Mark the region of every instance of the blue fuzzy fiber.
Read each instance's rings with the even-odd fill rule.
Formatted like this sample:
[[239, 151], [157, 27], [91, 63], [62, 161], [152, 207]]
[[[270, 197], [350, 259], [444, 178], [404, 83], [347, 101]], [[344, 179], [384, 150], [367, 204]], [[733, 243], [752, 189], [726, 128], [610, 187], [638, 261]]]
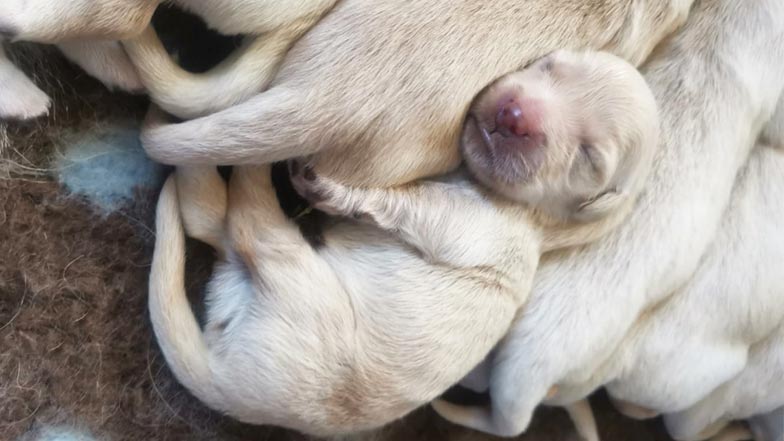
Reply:
[[62, 156], [57, 159], [54, 166], [59, 181], [70, 193], [84, 197], [106, 214], [116, 211], [134, 198], [136, 189], [155, 189], [162, 182], [164, 171], [162, 166], [155, 163], [146, 156], [140, 143], [138, 129], [128, 124], [119, 124], [69, 137], [64, 146]]
[[45, 427], [37, 431], [36, 435], [30, 441], [97, 441], [94, 437], [87, 433], [75, 429], [64, 427]]

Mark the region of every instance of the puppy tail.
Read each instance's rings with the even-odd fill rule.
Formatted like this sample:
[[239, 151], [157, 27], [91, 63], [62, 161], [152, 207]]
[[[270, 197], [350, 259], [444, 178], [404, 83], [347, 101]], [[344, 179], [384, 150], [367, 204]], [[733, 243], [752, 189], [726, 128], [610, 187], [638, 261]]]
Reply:
[[171, 369], [180, 382], [201, 400], [214, 408], [219, 408], [218, 393], [214, 386], [210, 365], [210, 352], [186, 296], [184, 275], [185, 269], [185, 236], [179, 210], [175, 180], [170, 176], [163, 188], [158, 202], [156, 216], [156, 239], [151, 268], [148, 303], [152, 325], [160, 347]]
[[333, 124], [318, 121], [316, 110], [309, 108], [304, 95], [280, 86], [268, 90], [242, 103], [211, 115], [180, 123], [142, 128], [141, 141], [148, 155], [157, 161], [172, 165], [236, 165], [267, 164], [315, 153], [323, 146]]
[[281, 62], [290, 41], [279, 34], [283, 31], [277, 31], [262, 38], [252, 38], [217, 66], [205, 73], [191, 73], [181, 68], [168, 54], [152, 26], [148, 27], [142, 34], [123, 43], [153, 101], [169, 113], [183, 119], [195, 118], [219, 111], [245, 100], [262, 91], [271, 81]]

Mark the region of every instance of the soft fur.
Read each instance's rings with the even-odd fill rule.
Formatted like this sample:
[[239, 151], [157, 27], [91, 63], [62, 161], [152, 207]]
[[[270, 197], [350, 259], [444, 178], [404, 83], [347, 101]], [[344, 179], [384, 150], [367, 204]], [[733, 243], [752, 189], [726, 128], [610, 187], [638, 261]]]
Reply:
[[152, 157], [167, 164], [223, 164], [268, 163], [313, 153], [317, 173], [348, 185], [391, 186], [452, 170], [459, 164], [458, 137], [469, 103], [480, 90], [495, 79], [557, 49], [602, 48], [636, 64], [645, 59], [659, 41], [685, 21], [692, 1], [553, 0], [473, 2], [452, 0], [388, 1], [345, 0], [339, 3], [290, 50], [269, 90], [242, 103], [215, 114], [183, 123], [152, 128], [143, 135], [144, 146]]
[[644, 315], [605, 367], [612, 381], [607, 384], [608, 391], [616, 399], [647, 409], [650, 416], [664, 412], [678, 412], [694, 405], [723, 383], [738, 375], [746, 365], [749, 349], [784, 322], [784, 304], [781, 300], [784, 277], [779, 265], [784, 259], [784, 240], [777, 220], [784, 215], [784, 203], [779, 196], [784, 189], [781, 173], [784, 163], [781, 150], [771, 148], [771, 143], [781, 144], [781, 140], [773, 140], [779, 120], [784, 117], [784, 106], [780, 106], [766, 133], [749, 163], [739, 177], [718, 234], [689, 282], [662, 305]]
[[774, 111], [784, 77], [784, 5], [777, 1], [742, 2], [726, 1], [700, 1], [686, 28], [663, 47], [645, 69], [647, 81], [656, 94], [662, 120], [662, 136], [651, 182], [625, 223], [600, 241], [577, 252], [555, 254], [539, 267], [530, 303], [493, 356], [490, 383], [494, 420], [487, 421], [487, 408], [441, 408], [441, 413], [454, 422], [504, 434], [520, 433], [527, 425], [534, 408], [541, 402], [563, 405], [581, 399], [607, 380], [600, 369], [647, 306], [653, 306], [683, 284], [694, 271], [717, 229], [729, 199], [733, 182], [761, 130]]
[[243, 46], [219, 65], [204, 74], [193, 74], [182, 69], [171, 59], [151, 26], [138, 36], [123, 43], [137, 68], [152, 100], [159, 106], [170, 113], [182, 118], [193, 118], [206, 115], [244, 101], [265, 89], [272, 80], [289, 48], [333, 6], [336, 0], [303, 0], [282, 2], [274, 0], [175, 0], [176, 4], [204, 18], [210, 27], [224, 34], [243, 34], [249, 36]]
[[[579, 174], [590, 162], [571, 138], [549, 126], [542, 168], [517, 186], [523, 191], [530, 185], [541, 191], [544, 201], [524, 206], [484, 194], [460, 175], [399, 190], [344, 188], [296, 162], [291, 165], [295, 186], [319, 207], [336, 214], [367, 218], [374, 224], [397, 235], [402, 244], [375, 228], [343, 223], [326, 231], [323, 246], [315, 251], [279, 209], [267, 167], [243, 167], [234, 171], [228, 197], [216, 169], [180, 169], [177, 182], [182, 222], [171, 182], [164, 189], [159, 205], [156, 248], [150, 284], [152, 322], [164, 352], [178, 378], [205, 403], [247, 422], [274, 424], [322, 435], [357, 431], [385, 424], [436, 398], [477, 364], [505, 333], [515, 313], [526, 298], [541, 252], [593, 240], [621, 221], [641, 185], [624, 182], [642, 182], [650, 166], [658, 121], [654, 99], [634, 67], [610, 55], [561, 53], [549, 58], [553, 70], [544, 72], [537, 66], [504, 78], [486, 94], [531, 87], [530, 71], [561, 80], [552, 87], [553, 99], [566, 99], [576, 86], [592, 87], [591, 100], [543, 118], [547, 120], [574, 117], [614, 96], [631, 96], [629, 106], [619, 105], [612, 110], [642, 117], [629, 126], [620, 114], [605, 126], [607, 133], [596, 138], [608, 142], [596, 151], [637, 170], [634, 176], [624, 176], [625, 168], [586, 178]], [[215, 247], [223, 258], [211, 283], [207, 326], [203, 337], [183, 293], [183, 260], [181, 221], [190, 234]], [[593, 193], [570, 194], [569, 217], [560, 209], [550, 215], [551, 200], [565, 197], [569, 180], [578, 177], [582, 193], [586, 187], [601, 195], [618, 187], [628, 188], [629, 197], [589, 222], [576, 220], [597, 199]], [[588, 439], [597, 439], [590, 410], [585, 404], [570, 409], [580, 422], [590, 417]], [[616, 146], [608, 141], [616, 136], [637, 141], [634, 145]], [[570, 69], [573, 75], [561, 76], [555, 72]], [[625, 177], [616, 183], [615, 173]]]
[[665, 423], [670, 434], [677, 440], [702, 440], [715, 434], [731, 420], [750, 418], [756, 441], [779, 441], [784, 433], [782, 412], [773, 412], [784, 403], [784, 323], [768, 337], [755, 344], [749, 351], [747, 364], [741, 373], [714, 391], [698, 403], [685, 411], [665, 415]]

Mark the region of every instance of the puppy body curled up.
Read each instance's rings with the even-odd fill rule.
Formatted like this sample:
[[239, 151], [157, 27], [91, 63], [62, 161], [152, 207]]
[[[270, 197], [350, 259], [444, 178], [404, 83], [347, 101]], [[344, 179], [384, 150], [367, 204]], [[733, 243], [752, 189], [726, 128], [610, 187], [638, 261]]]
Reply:
[[686, 21], [692, 0], [649, 1], [603, 0], [465, 1], [461, 0], [389, 1], [345, 0], [338, 3], [290, 49], [269, 89], [241, 104], [196, 120], [144, 130], [142, 140], [149, 155], [159, 161], [174, 165], [271, 163], [311, 154], [316, 173], [346, 185], [389, 187], [454, 170], [462, 159], [457, 148], [463, 122], [472, 98], [490, 82], [558, 49], [602, 49], [618, 55], [636, 65], [644, 60], [660, 40]]
[[546, 257], [537, 272], [528, 305], [489, 360], [491, 408], [442, 405], [437, 408], [448, 420], [493, 433], [514, 434], [524, 430], [538, 404], [565, 405], [582, 399], [614, 378], [605, 369], [627, 334], [648, 309], [660, 304], [689, 281], [714, 237], [731, 196], [735, 179], [762, 131], [774, 113], [784, 82], [784, 4], [776, 0], [749, 2], [721, 1], [701, 1], [683, 30], [665, 44], [643, 71], [659, 102], [662, 134], [650, 181], [629, 217], [615, 230], [594, 243], [573, 252], [557, 253]]
[[611, 396], [616, 400], [646, 409], [649, 415], [683, 411], [703, 399], [722, 384], [737, 376], [745, 367], [751, 348], [784, 322], [784, 291], [784, 274], [780, 270], [780, 262], [784, 261], [784, 236], [780, 232], [779, 218], [784, 216], [784, 201], [778, 197], [784, 189], [781, 171], [784, 167], [784, 159], [780, 147], [784, 138], [778, 128], [784, 120], [784, 99], [780, 99], [777, 111], [758, 142], [747, 165], [739, 176], [719, 231], [691, 280], [666, 301], [647, 313], [635, 326], [605, 367], [612, 379], [606, 386]]
[[[159, 201], [156, 245], [150, 281], [150, 308], [153, 325], [163, 351], [176, 376], [202, 401], [243, 421], [284, 426], [319, 435], [352, 432], [384, 425], [431, 401], [463, 377], [505, 333], [516, 311], [524, 303], [541, 252], [595, 239], [619, 223], [642, 186], [653, 154], [657, 131], [656, 107], [646, 85], [633, 67], [612, 55], [559, 52], [521, 71], [507, 75], [481, 94], [474, 105], [476, 122], [465, 125], [464, 151], [493, 150], [514, 162], [531, 164], [505, 176], [504, 185], [517, 187], [525, 205], [486, 193], [462, 173], [403, 189], [384, 191], [342, 187], [296, 161], [291, 164], [293, 181], [302, 193], [333, 213], [357, 215], [374, 225], [344, 221], [325, 230], [322, 247], [314, 249], [279, 208], [267, 166], [236, 168], [227, 190], [214, 168], [181, 168], [165, 187]], [[209, 287], [207, 324], [202, 334], [184, 295], [183, 224], [188, 233], [214, 246], [222, 256]], [[604, 132], [591, 133], [591, 153], [581, 147], [582, 130], [593, 116], [578, 109], [603, 108], [612, 114]], [[501, 138], [487, 139], [475, 135], [486, 119], [497, 120]]]

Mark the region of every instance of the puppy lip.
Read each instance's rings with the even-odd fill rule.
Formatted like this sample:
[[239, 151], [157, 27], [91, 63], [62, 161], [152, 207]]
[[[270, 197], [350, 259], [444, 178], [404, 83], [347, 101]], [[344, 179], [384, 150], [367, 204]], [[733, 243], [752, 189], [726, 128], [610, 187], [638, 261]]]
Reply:
[[18, 30], [15, 28], [9, 25], [0, 25], [0, 37], [10, 39], [14, 39], [18, 34]]

